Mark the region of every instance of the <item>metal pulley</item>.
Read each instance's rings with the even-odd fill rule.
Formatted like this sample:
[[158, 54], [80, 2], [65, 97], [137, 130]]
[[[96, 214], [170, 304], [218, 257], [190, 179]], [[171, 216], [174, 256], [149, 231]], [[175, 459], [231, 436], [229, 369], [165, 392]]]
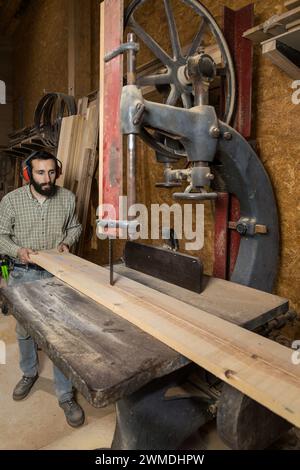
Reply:
[[[158, 44], [156, 40], [137, 22], [136, 17], [150, 1], [144, 0], [133, 0], [126, 9], [125, 16], [125, 27], [134, 32], [157, 59], [158, 63], [157, 72], [141, 75], [137, 74], [137, 84], [143, 92], [143, 87], [150, 86], [156, 87], [158, 91], [168, 89], [165, 104], [175, 106], [181, 106], [188, 109], [196, 105], [192, 83], [195, 76], [191, 71], [196, 71], [196, 75], [202, 79], [207, 76], [209, 80], [218, 74], [222, 78], [226, 92], [224, 113], [218, 116], [222, 121], [228, 124], [232, 121], [235, 106], [236, 94], [236, 84], [233, 60], [222, 31], [211, 14], [202, 4], [195, 0], [181, 0], [182, 10], [188, 12], [192, 11], [195, 17], [199, 17], [201, 21], [190, 46], [181, 44], [171, 0], [161, 0], [154, 3], [159, 7], [161, 3], [165, 10], [172, 52], [172, 56]], [[160, 137], [158, 132], [153, 133], [143, 126], [140, 134], [147, 144], [160, 154], [172, 159], [186, 156], [186, 152], [175, 153], [172, 147]], [[205, 47], [204, 42], [210, 36], [210, 45], [216, 45], [220, 52], [221, 62], [218, 67], [214, 65], [209, 55], [205, 53]], [[208, 95], [208, 86], [205, 93]], [[201, 102], [206, 103], [207, 99]], [[197, 59], [193, 60], [196, 55]]]

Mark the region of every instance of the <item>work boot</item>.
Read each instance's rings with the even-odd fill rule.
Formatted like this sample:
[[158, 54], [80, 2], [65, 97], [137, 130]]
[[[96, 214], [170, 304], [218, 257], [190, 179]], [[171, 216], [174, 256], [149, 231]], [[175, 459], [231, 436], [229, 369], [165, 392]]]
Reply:
[[85, 415], [83, 410], [79, 404], [78, 404], [73, 398], [69, 400], [61, 403], [59, 403], [59, 405], [64, 411], [68, 424], [73, 427], [77, 427], [81, 426], [84, 422], [85, 418]]
[[28, 377], [24, 375], [20, 381], [18, 382], [13, 391], [13, 398], [16, 402], [17, 401], [24, 399], [29, 393], [32, 387], [38, 378], [38, 374], [36, 374], [36, 375], [32, 377]]

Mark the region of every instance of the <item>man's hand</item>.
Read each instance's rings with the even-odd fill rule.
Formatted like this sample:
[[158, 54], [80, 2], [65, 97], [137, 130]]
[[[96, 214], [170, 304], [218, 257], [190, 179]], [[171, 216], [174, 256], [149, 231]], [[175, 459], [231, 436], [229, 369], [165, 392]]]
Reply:
[[57, 248], [60, 253], [69, 253], [69, 246], [63, 243], [62, 243], [58, 245], [58, 248]]
[[24, 263], [28, 264], [29, 263], [33, 263], [35, 262], [30, 259], [30, 254], [37, 254], [37, 251], [31, 250], [33, 249], [24, 248], [20, 248], [17, 253], [17, 255], [21, 262]]

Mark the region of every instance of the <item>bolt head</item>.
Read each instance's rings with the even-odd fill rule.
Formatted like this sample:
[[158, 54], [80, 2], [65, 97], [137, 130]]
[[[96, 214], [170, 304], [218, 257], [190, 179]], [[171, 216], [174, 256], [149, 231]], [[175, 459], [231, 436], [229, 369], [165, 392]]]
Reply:
[[230, 141], [232, 138], [232, 133], [228, 132], [225, 132], [224, 135], [224, 139], [228, 141]]
[[245, 235], [247, 232], [247, 225], [245, 223], [241, 223], [236, 226], [236, 228], [237, 232], [241, 235]]
[[219, 138], [220, 136], [220, 129], [217, 127], [212, 127], [210, 131], [210, 135], [214, 138]]

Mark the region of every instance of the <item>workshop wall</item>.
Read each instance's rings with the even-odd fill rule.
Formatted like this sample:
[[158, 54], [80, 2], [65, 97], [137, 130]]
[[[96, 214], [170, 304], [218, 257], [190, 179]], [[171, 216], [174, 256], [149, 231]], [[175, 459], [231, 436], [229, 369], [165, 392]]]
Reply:
[[35, 107], [45, 92], [55, 91], [60, 92], [67, 92], [68, 82], [68, 48], [67, 29], [68, 23], [67, 10], [68, 2], [64, 0], [40, 0], [30, 3], [28, 8], [14, 36], [14, 125], [16, 129], [32, 125]]
[[6, 146], [8, 142], [8, 133], [12, 131], [12, 122], [13, 118], [12, 107], [12, 65], [11, 61], [12, 57], [12, 47], [10, 39], [0, 37], [0, 80], [4, 81], [6, 86], [6, 104], [0, 105], [0, 146]]
[[99, 89], [99, 65], [100, 43], [100, 9], [98, 0], [92, 0], [91, 3], [91, 91]]
[[[14, 36], [14, 93], [15, 97], [14, 114], [14, 124], [15, 128], [32, 125], [35, 107], [45, 92], [68, 92], [68, 50], [69, 4], [68, 0], [40, 0], [30, 3]], [[76, 15], [79, 16], [76, 33], [78, 42], [76, 62], [76, 82], [77, 90], [86, 94], [99, 88], [99, 0], [76, 0]], [[91, 31], [85, 31], [85, 24], [90, 25]], [[90, 12], [90, 21], [86, 16], [85, 11]], [[85, 79], [88, 73], [89, 80]], [[85, 42], [88, 36], [88, 43]]]
[[6, 104], [0, 104], [0, 201], [6, 193], [12, 189], [13, 179], [12, 164], [11, 160], [7, 158], [7, 156], [1, 154], [1, 148], [6, 146], [8, 142], [8, 134], [12, 131], [13, 117], [13, 108], [12, 85], [12, 47], [11, 42], [8, 38], [0, 37], [0, 80], [4, 80], [6, 87]]
[[[262, 57], [260, 47], [256, 46], [254, 50], [253, 111], [253, 122], [252, 139], [256, 140], [259, 155], [268, 172], [275, 190], [279, 211], [281, 231], [281, 254], [276, 293], [289, 299], [291, 307], [300, 312], [299, 283], [300, 279], [299, 256], [299, 185], [295, 182], [299, 176], [299, 161], [300, 137], [294, 125], [300, 119], [300, 106], [292, 104], [292, 79], [266, 59]], [[154, 152], [140, 142], [138, 162], [139, 183], [138, 188], [138, 200], [142, 202], [162, 203], [166, 202], [172, 205], [171, 191], [155, 188], [155, 183], [162, 179], [162, 169], [155, 159]], [[157, 8], [157, 2], [149, 2], [144, 6], [143, 15], [138, 17], [139, 23], [167, 50], [168, 32], [164, 14], [162, 8]], [[206, 272], [210, 274], [212, 270], [213, 225], [212, 222], [213, 206], [206, 202], [205, 209], [206, 220], [204, 249], [200, 253]], [[189, 44], [192, 40], [197, 22], [183, 12], [181, 1], [173, 0], [172, 4], [175, 5], [175, 15], [182, 44]], [[284, 12], [284, 0], [258, 0], [253, 2], [255, 7], [255, 25], [265, 21], [273, 15]], [[249, 4], [250, 0], [203, 0], [203, 4], [207, 7], [220, 25], [222, 25], [223, 5], [237, 10]], [[139, 55], [138, 66], [150, 61], [155, 57], [143, 46]], [[181, 248], [185, 247], [182, 241]]]

